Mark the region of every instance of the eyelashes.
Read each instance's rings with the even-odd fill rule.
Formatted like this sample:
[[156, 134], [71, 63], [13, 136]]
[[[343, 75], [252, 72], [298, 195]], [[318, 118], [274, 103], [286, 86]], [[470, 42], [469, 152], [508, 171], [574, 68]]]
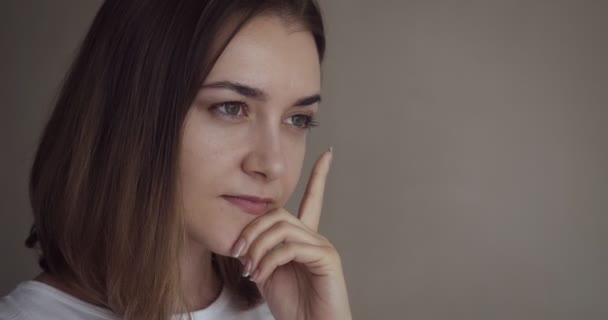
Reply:
[[[247, 105], [245, 103], [238, 101], [228, 101], [211, 105], [209, 108], [212, 112], [219, 114], [221, 117], [225, 117], [231, 119], [238, 119], [239, 117], [246, 116]], [[296, 114], [289, 117], [291, 124], [295, 127], [299, 129], [305, 130], [309, 130], [314, 127], [318, 127], [319, 125], [314, 116], [315, 115], [303, 114]]]
[[298, 128], [311, 130], [311, 128], [316, 127], [320, 124], [316, 121], [313, 115], [303, 114], [296, 114], [291, 116], [287, 119], [291, 119], [291, 123]]
[[211, 105], [210, 110], [232, 118], [238, 117], [240, 112], [240, 111], [245, 109], [245, 104], [241, 102], [235, 101], [227, 101], [229, 102], [224, 102]]

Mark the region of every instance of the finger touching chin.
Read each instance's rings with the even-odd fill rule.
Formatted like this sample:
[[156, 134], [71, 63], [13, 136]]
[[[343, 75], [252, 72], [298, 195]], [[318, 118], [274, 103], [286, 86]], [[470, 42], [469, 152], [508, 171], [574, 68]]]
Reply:
[[235, 224], [209, 225], [204, 228], [197, 228], [193, 226], [187, 226], [185, 249], [195, 255], [209, 251], [222, 256], [231, 256], [231, 249], [239, 237], [241, 231], [246, 224], [240, 223], [233, 223]]

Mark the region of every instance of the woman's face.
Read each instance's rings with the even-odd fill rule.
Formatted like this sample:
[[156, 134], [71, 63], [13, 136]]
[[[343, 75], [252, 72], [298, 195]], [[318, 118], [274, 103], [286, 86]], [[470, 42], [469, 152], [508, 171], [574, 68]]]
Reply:
[[230, 250], [243, 228], [258, 216], [249, 212], [233, 202], [229, 196], [249, 196], [272, 199], [263, 212], [284, 206], [294, 190], [300, 175], [305, 152], [309, 121], [318, 109], [318, 97], [320, 90], [320, 65], [314, 39], [311, 33], [296, 24], [287, 23], [281, 18], [274, 16], [261, 16], [253, 19], [233, 38], [214, 66], [197, 95], [186, 117], [180, 155], [180, 185], [189, 245], [199, 246], [221, 255], [229, 255]]

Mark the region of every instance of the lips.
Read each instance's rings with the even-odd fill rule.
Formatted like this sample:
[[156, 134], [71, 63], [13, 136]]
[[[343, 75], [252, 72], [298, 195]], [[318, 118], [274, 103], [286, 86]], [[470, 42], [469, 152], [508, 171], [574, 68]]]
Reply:
[[258, 216], [266, 213], [269, 209], [272, 202], [272, 199], [253, 197], [255, 196], [247, 196], [241, 195], [237, 196], [225, 195], [221, 197], [223, 198], [232, 204], [238, 207], [243, 211], [250, 214]]

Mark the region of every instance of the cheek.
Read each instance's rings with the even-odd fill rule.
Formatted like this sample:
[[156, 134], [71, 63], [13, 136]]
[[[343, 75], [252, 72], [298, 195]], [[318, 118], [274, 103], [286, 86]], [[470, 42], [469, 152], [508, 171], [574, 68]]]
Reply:
[[212, 127], [203, 123], [196, 123], [196, 116], [190, 122], [186, 122], [179, 158], [179, 194], [178, 198], [181, 202], [181, 207], [188, 239], [193, 244], [219, 254], [228, 255], [232, 244], [246, 223], [241, 216], [235, 214], [220, 196], [226, 192], [226, 184], [234, 173], [238, 162], [234, 153], [225, 151], [234, 149], [233, 142], [226, 138], [230, 135], [223, 135]]
[[181, 195], [186, 231], [189, 240], [213, 252], [224, 255], [228, 255], [232, 244], [242, 229], [248, 222], [243, 215], [235, 212], [221, 196], [226, 190], [222, 190], [230, 172], [228, 164], [230, 159], [220, 155], [215, 156], [210, 155], [206, 157], [193, 157], [183, 161], [183, 169], [181, 173]]
[[223, 255], [229, 255], [231, 248], [243, 229], [249, 222], [241, 213], [235, 212], [227, 205], [223, 203], [225, 201], [218, 198], [216, 199], [210, 199], [206, 203], [197, 205], [196, 209], [185, 212], [186, 233], [190, 242], [195, 243], [199, 246], [218, 254]]
[[[221, 195], [232, 191], [244, 181], [251, 178], [242, 170], [241, 165], [244, 158], [251, 150], [251, 135], [245, 130], [228, 129], [208, 122], [199, 117], [193, 117], [185, 128], [180, 157], [180, 193], [186, 230], [189, 241], [220, 255], [229, 255], [231, 248], [245, 226], [253, 220], [253, 216], [245, 215], [221, 198]], [[279, 203], [283, 207], [294, 191], [299, 179], [306, 150], [306, 136], [298, 136], [284, 132], [281, 144], [287, 169], [278, 181], [268, 182], [274, 190], [279, 189]]]

